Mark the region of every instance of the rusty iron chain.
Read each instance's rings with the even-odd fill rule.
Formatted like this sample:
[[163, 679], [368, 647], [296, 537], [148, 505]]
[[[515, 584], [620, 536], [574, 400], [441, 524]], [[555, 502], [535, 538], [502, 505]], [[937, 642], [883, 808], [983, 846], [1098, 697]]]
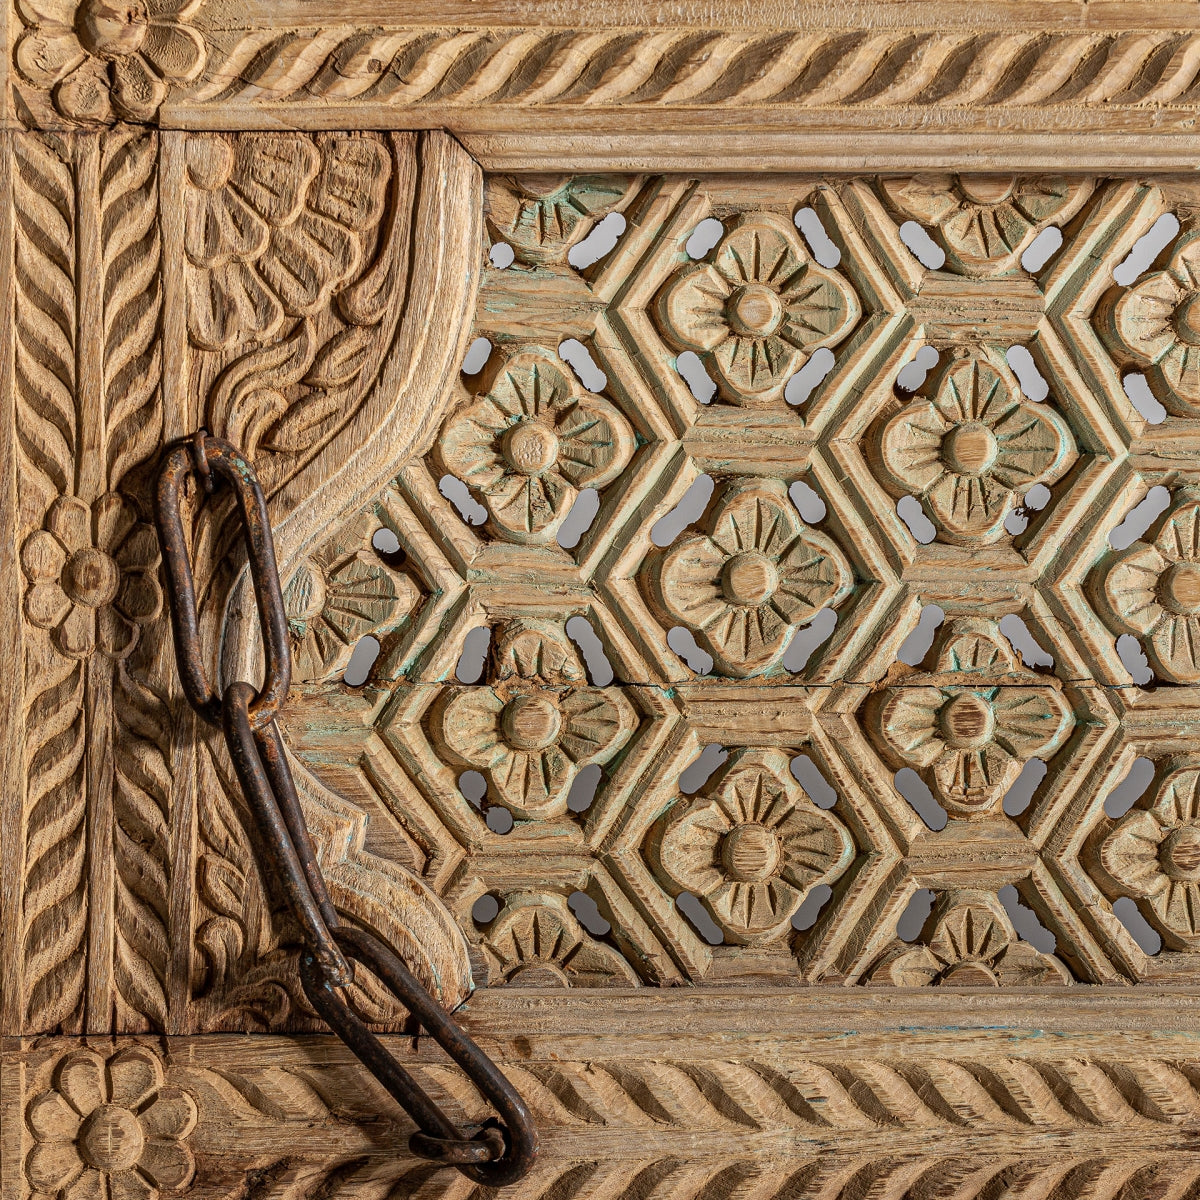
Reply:
[[[251, 815], [269, 856], [269, 865], [303, 934], [299, 979], [313, 1008], [418, 1125], [408, 1142], [412, 1153], [459, 1170], [474, 1181], [494, 1188], [524, 1177], [537, 1155], [537, 1135], [528, 1108], [500, 1069], [436, 1001], [392, 948], [365, 930], [342, 924], [330, 897], [303, 814], [277, 722], [290, 688], [291, 659], [284, 605], [265, 499], [253, 468], [232, 444], [201, 431], [166, 448], [155, 496], [155, 517], [163, 552], [178, 669], [187, 701], [207, 723], [221, 728]], [[210, 682], [203, 662], [195, 590], [182, 512], [185, 483], [193, 474], [209, 496], [224, 482], [232, 487], [245, 538], [264, 644], [265, 670], [262, 688], [234, 680], [220, 696]], [[349, 1006], [342, 991], [354, 981], [354, 962], [362, 964], [386, 987], [463, 1071], [499, 1115], [473, 1130], [459, 1130]]]

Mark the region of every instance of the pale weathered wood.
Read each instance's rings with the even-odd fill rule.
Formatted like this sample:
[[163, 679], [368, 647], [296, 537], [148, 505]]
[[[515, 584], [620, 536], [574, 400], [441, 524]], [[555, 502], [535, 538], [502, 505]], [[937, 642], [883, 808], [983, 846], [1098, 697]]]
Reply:
[[[298, 934], [266, 872], [221, 741], [200, 727], [179, 695], [148, 495], [159, 446], [202, 425], [243, 445], [265, 483], [283, 577], [296, 681], [282, 721], [321, 862], [340, 910], [387, 939], [495, 1056], [529, 1100], [543, 1134], [543, 1161], [513, 1195], [556, 1197], [1186, 1197], [1200, 1186], [1194, 1159], [1200, 922], [1200, 186], [1193, 180], [1200, 28], [1193, 5], [1056, 2], [549, 6], [518, 3], [189, 5], [22, 0], [6, 17], [0, 456], [0, 661], [8, 671], [0, 817], [0, 1191], [26, 1198], [474, 1196], [471, 1184], [404, 1153], [407, 1124], [340, 1045], [323, 1036], [297, 982]], [[207, 657], [227, 678], [259, 671], [255, 608], [227, 507], [196, 498], [190, 526]], [[486, 1114], [437, 1050], [393, 1036], [391, 1044], [458, 1116]], [[350, 995], [357, 1012], [395, 1036], [407, 1016], [364, 972]], [[1168, 214], [1179, 224], [1135, 272], [1125, 259]], [[1113, 530], [1146, 499], [1158, 506], [1123, 539]]]

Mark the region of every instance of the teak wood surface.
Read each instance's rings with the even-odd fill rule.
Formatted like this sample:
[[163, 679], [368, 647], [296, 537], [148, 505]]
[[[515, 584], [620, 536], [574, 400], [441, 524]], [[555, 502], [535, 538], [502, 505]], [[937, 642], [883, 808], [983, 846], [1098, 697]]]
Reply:
[[[252, 838], [223, 744], [192, 715], [178, 686], [149, 495], [161, 446], [202, 426], [242, 446], [264, 481], [285, 590], [296, 682], [283, 720], [306, 815], [337, 907], [396, 947], [517, 1085], [537, 1117], [543, 1152], [520, 1200], [1183, 1200], [1200, 1192], [1200, 3], [1065, 0], [637, 3], [16, 0], [4, 11], [0, 537], [0, 1190], [5, 1200], [466, 1200], [492, 1194], [407, 1152], [408, 1120], [310, 1010], [296, 978], [298, 937]], [[193, 499], [189, 520], [207, 654], [227, 679], [260, 671], [254, 604], [228, 503]], [[364, 972], [351, 1002], [457, 1119], [487, 1115], [471, 1087]]]

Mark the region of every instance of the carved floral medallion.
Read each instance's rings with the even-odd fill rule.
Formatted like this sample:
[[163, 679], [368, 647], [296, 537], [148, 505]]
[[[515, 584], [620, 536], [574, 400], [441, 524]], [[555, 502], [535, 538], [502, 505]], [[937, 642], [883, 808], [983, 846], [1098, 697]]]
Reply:
[[[626, 744], [637, 725], [637, 714], [619, 689], [569, 686], [585, 677], [575, 650], [560, 631], [542, 623], [517, 624], [498, 637], [496, 686], [452, 688], [437, 705], [434, 720], [439, 742], [454, 763], [484, 772], [499, 802], [517, 817], [548, 819], [565, 814], [570, 788], [582, 766], [608, 763]], [[538, 686], [539, 680], [548, 680], [551, 686]], [[509, 664], [516, 674], [504, 670]]]
[[1072, 984], [1073, 980], [1066, 965], [1054, 955], [1043, 953], [1020, 939], [995, 894], [966, 890], [942, 893], [928, 919], [919, 944], [908, 946], [898, 941], [883, 956], [867, 978], [868, 984], [882, 983], [905, 987], [938, 986], [960, 987], [1047, 986]]
[[1064, 419], [1048, 404], [1025, 401], [1013, 373], [995, 357], [971, 351], [951, 363], [942, 374], [932, 397], [919, 396], [889, 419], [879, 433], [879, 459], [885, 483], [894, 494], [919, 496], [932, 515], [941, 540], [958, 546], [983, 546], [1005, 537], [1004, 521], [1034, 484], [1051, 485], [1064, 475], [1076, 457], [1075, 441]]
[[72, 496], [57, 498], [46, 516], [46, 527], [32, 534], [22, 546], [21, 563], [29, 583], [24, 606], [27, 618], [36, 626], [51, 631], [56, 647], [71, 658], [86, 658], [97, 646], [108, 658], [123, 658], [134, 648], [140, 629], [161, 612], [162, 596], [157, 576], [160, 555], [157, 537], [150, 526], [139, 521], [131, 504], [117, 493], [108, 492], [90, 507]]
[[130, 1046], [106, 1059], [88, 1048], [68, 1052], [56, 1069], [53, 1088], [38, 1095], [27, 1109], [27, 1123], [35, 1141], [26, 1160], [25, 1173], [37, 1199], [52, 1196], [62, 1200], [156, 1200], [161, 1194], [182, 1191], [192, 1179], [196, 1166], [186, 1140], [196, 1124], [197, 1106], [186, 1090], [164, 1084], [162, 1067], [156, 1055], [143, 1046]]
[[1200, 231], [1192, 230], [1179, 239], [1164, 269], [1144, 275], [1126, 290], [1100, 306], [1099, 323], [1108, 343], [1120, 356], [1143, 368], [1155, 397], [1175, 416], [1195, 417], [1200, 409]]
[[928, 672], [904, 668], [869, 699], [865, 712], [870, 737], [892, 765], [914, 768], [952, 816], [993, 816], [1025, 762], [1035, 757], [1049, 761], [1066, 740], [1076, 721], [1070, 705], [1058, 686], [1020, 665], [1011, 647], [989, 619], [957, 618], [947, 622], [934, 645], [935, 665]]
[[1145, 901], [1165, 933], [1177, 944], [1190, 951], [1200, 950], [1200, 768], [1183, 760], [1175, 763], [1161, 777], [1153, 797], [1146, 806], [1135, 805], [1103, 840], [1099, 852], [1100, 862], [1107, 874], [1119, 885], [1122, 893]]
[[950, 267], [969, 275], [990, 275], [1004, 273], [1017, 265], [1021, 253], [1045, 226], [1065, 221], [1080, 208], [1092, 191], [1091, 181], [1039, 176], [927, 174], [913, 177], [884, 179], [881, 185], [889, 201], [901, 213], [933, 229], [945, 249]]
[[1141, 638], [1159, 676], [1171, 682], [1185, 684], [1200, 683], [1200, 494], [1190, 486], [1178, 492], [1153, 541], [1139, 540], [1114, 556], [1108, 567], [1102, 567], [1090, 588], [1100, 611], [1113, 630]]
[[742, 750], [732, 756], [696, 798], [679, 800], [652, 831], [649, 848], [660, 873], [676, 890], [698, 895], [731, 942], [746, 944], [774, 941], [788, 932], [793, 914], [814, 886], [836, 882], [854, 858], [854, 842], [841, 820], [813, 804], [791, 774], [787, 756], [778, 750]]
[[679, 538], [659, 559], [650, 579], [653, 601], [665, 623], [685, 625], [713, 658], [717, 672], [737, 677], [757, 675], [780, 662], [795, 631], [823, 609], [838, 607], [851, 593], [854, 578], [849, 562], [831, 538], [803, 524], [781, 481], [754, 479], [729, 485], [707, 511], [700, 535]]
[[444, 424], [436, 450], [444, 470], [464, 481], [482, 497], [489, 513], [489, 526], [500, 538], [519, 543], [551, 542], [582, 488], [602, 488], [614, 480], [629, 461], [636, 446], [633, 431], [625, 417], [607, 400], [579, 387], [562, 361], [542, 350], [522, 350], [499, 365], [482, 400], [453, 412]]
[[18, 68], [28, 82], [51, 91], [55, 108], [66, 118], [82, 122], [108, 122], [116, 118], [140, 122], [155, 116], [171, 85], [194, 81], [205, 66], [207, 54], [203, 37], [188, 24], [204, 0], [58, 0], [20, 0], [16, 8], [27, 29], [16, 44], [15, 57]]
[[818, 347], [833, 347], [845, 340], [858, 322], [862, 309], [854, 290], [840, 272], [819, 266], [810, 254], [793, 224], [775, 213], [753, 213], [736, 218], [707, 263], [684, 266], [659, 296], [658, 312], [667, 338], [681, 350], [697, 351], [718, 380], [722, 397], [732, 405], [763, 404], [779, 398], [788, 380]]

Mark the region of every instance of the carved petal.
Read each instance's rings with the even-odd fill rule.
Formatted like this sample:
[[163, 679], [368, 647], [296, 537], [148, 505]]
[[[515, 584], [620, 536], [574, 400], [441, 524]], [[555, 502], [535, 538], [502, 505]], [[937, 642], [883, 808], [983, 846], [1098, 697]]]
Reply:
[[118, 611], [114, 605], [106, 605], [97, 611], [96, 618], [97, 641], [101, 650], [111, 658], [123, 658], [132, 650], [137, 634], [136, 626]]
[[810, 351], [820, 346], [835, 346], [849, 333], [861, 315], [861, 306], [856, 295], [841, 275], [810, 263], [781, 285], [780, 298], [784, 307], [785, 316], [779, 330], [780, 337], [788, 344], [799, 345]]
[[1117, 333], [1125, 347], [1138, 359], [1145, 363], [1156, 363], [1177, 340], [1170, 321], [1182, 295], [1181, 289], [1167, 271], [1159, 271], [1141, 279], [1117, 300], [1112, 311], [1112, 319]]
[[1159, 864], [1158, 853], [1165, 833], [1154, 813], [1143, 810], [1133, 810], [1121, 822], [1115, 830], [1106, 837], [1100, 848], [1100, 860], [1106, 872], [1133, 896], [1146, 898], [1156, 895], [1166, 887], [1168, 882]]
[[566, 695], [559, 705], [563, 722], [559, 745], [576, 765], [607, 762], [625, 744], [637, 723], [636, 714], [619, 693], [597, 688], [582, 688]]
[[559, 815], [566, 803], [567, 793], [575, 774], [572, 764], [556, 744], [542, 750], [528, 751], [510, 749], [490, 767], [490, 776], [503, 802], [516, 816], [533, 817], [548, 817]]
[[[210, 268], [221, 266], [235, 259], [256, 259], [266, 248], [270, 233], [269, 227], [233, 189], [222, 187], [212, 191], [206, 191], [194, 186], [186, 189], [185, 248], [189, 261], [197, 267]], [[221, 141], [214, 153], [229, 156], [228, 146]], [[212, 165], [203, 161], [195, 169], [205, 171]], [[193, 151], [193, 158], [199, 158], [202, 151]]]
[[1200, 615], [1179, 615], [1164, 612], [1164, 617], [1153, 630], [1150, 640], [1156, 663], [1164, 675], [1173, 682], [1190, 684], [1200, 682]]
[[945, 805], [966, 813], [976, 813], [990, 806], [1002, 796], [1018, 772], [1019, 766], [1010, 753], [997, 742], [993, 741], [979, 748], [947, 749], [934, 764], [932, 773], [937, 794]]
[[131, 505], [116, 492], [108, 492], [95, 501], [92, 511], [95, 528], [95, 544], [97, 548], [111, 555], [123, 542], [136, 523], [136, 514]]
[[[712, 353], [717, 368], [734, 396], [752, 397], [774, 392], [803, 364], [804, 354], [783, 336], [751, 337], [734, 335], [723, 340]], [[804, 335], [799, 319], [787, 322], [780, 327], [798, 340]]]
[[357, 267], [358, 245], [353, 235], [337, 223], [317, 214], [304, 211], [297, 220], [273, 231], [268, 249], [259, 261], [259, 269], [264, 281], [279, 299], [286, 313], [292, 316], [311, 315], [324, 308], [333, 289]]
[[181, 1139], [190, 1134], [197, 1120], [197, 1111], [195, 1103], [187, 1092], [173, 1087], [162, 1087], [158, 1092], [151, 1104], [139, 1116], [139, 1121], [147, 1138], [172, 1138]]
[[578, 493], [555, 470], [549, 470], [539, 475], [523, 476], [505, 474], [487, 495], [488, 509], [494, 523], [517, 541], [543, 542], [550, 540], [573, 504]]
[[52, 505], [47, 516], [46, 525], [69, 552], [75, 552], [91, 545], [91, 511], [85, 503], [71, 496], [61, 496]]
[[1002, 374], [986, 359], [973, 355], [957, 362], [943, 375], [933, 402], [947, 422], [953, 425], [977, 421], [992, 426], [1021, 402], [1013, 381]]
[[785, 619], [772, 606], [748, 607], [727, 605], [719, 617], [702, 630], [702, 640], [712, 654], [722, 672], [739, 677], [749, 676], [768, 668], [784, 650], [790, 629]]
[[[67, 1186], [60, 1195], [62, 1200], [109, 1200], [109, 1196], [104, 1193], [110, 1190], [105, 1188], [105, 1180], [100, 1171], [88, 1167], [84, 1169], [75, 1181]], [[132, 1200], [152, 1200], [152, 1198], [139, 1195]]]
[[929, 943], [931, 950], [945, 962], [952, 964], [966, 960], [989, 961], [1007, 946], [1013, 938], [989, 908], [975, 904], [960, 904], [951, 909], [937, 924]]
[[136, 1109], [162, 1085], [162, 1067], [156, 1055], [145, 1047], [135, 1046], [121, 1051], [110, 1059], [108, 1065], [109, 1088], [108, 1094], [110, 1102], [129, 1109]]
[[1160, 623], [1166, 615], [1166, 610], [1159, 604], [1156, 590], [1160, 578], [1170, 565], [1157, 548], [1143, 543], [1137, 543], [1122, 553], [1103, 576], [1103, 594], [1108, 611], [1107, 616], [1115, 621], [1119, 629], [1139, 635], [1146, 635]]
[[801, 532], [803, 527], [781, 484], [755, 481], [730, 490], [716, 509], [713, 516], [713, 539], [726, 555], [734, 555], [749, 550], [755, 550], [773, 558], [783, 555]]
[[798, 803], [774, 826], [781, 842], [782, 861], [779, 873], [781, 878], [803, 893], [820, 883], [831, 883], [842, 875], [854, 856], [854, 843], [849, 833], [839, 820], [815, 806]]
[[21, 560], [26, 574], [31, 581], [58, 580], [66, 561], [66, 553], [58, 539], [46, 530], [39, 530], [31, 534], [22, 547]]
[[800, 892], [778, 875], [765, 880], [752, 882], [726, 879], [717, 890], [705, 898], [719, 921], [730, 931], [756, 941], [767, 941], [787, 932], [791, 917], [800, 899]]
[[726, 881], [726, 873], [720, 859], [720, 844], [735, 824], [724, 810], [707, 797], [701, 797], [683, 803], [672, 813], [666, 830], [662, 837], [659, 857], [668, 875], [682, 889], [704, 896], [716, 893]]
[[379, 218], [386, 197], [386, 185], [390, 164], [386, 149], [378, 142], [351, 135], [333, 134], [325, 138], [320, 171], [312, 187], [309, 203], [314, 210], [356, 232], [371, 228]]
[[189, 82], [202, 72], [206, 59], [206, 48], [202, 36], [195, 30], [173, 22], [151, 21], [141, 48], [142, 53], [163, 79], [178, 83]]
[[947, 472], [933, 485], [927, 496], [929, 504], [946, 540], [968, 544], [976, 543], [985, 544], [996, 540], [1003, 532], [1004, 522], [1016, 503], [1012, 490], [987, 474], [976, 477]]
[[246, 263], [232, 261], [225, 265], [208, 270], [187, 270], [189, 333], [193, 342], [203, 349], [222, 350], [246, 334], [266, 339], [277, 330], [284, 318], [283, 309], [274, 296], [265, 288], [254, 269]]
[[711, 265], [693, 267], [680, 274], [662, 298], [661, 311], [669, 333], [678, 344], [694, 350], [711, 351], [732, 334], [724, 307], [732, 289], [726, 278]]
[[45, 88], [51, 87], [84, 61], [85, 55], [76, 34], [69, 28], [69, 18], [67, 24], [28, 31], [18, 42], [14, 54], [17, 67], [24, 78], [33, 85]]
[[1058, 747], [1076, 722], [1063, 695], [1051, 687], [1013, 687], [1003, 686], [997, 689], [991, 703], [996, 723], [995, 739], [1021, 761], [1037, 756], [1049, 757]]
[[769, 603], [784, 621], [792, 625], [804, 624], [824, 608], [838, 606], [853, 589], [853, 575], [849, 564], [833, 540], [815, 531], [803, 530], [777, 564], [779, 584]]
[[84, 1167], [74, 1144], [69, 1141], [48, 1141], [39, 1143], [33, 1147], [26, 1161], [26, 1174], [29, 1182], [38, 1192], [56, 1193], [70, 1184], [79, 1174]]
[[731, 286], [754, 282], [766, 284], [777, 290], [787, 289], [800, 269], [809, 266], [809, 257], [794, 226], [777, 216], [765, 213], [743, 217], [722, 241], [715, 260], [715, 266]]
[[1191, 500], [1174, 508], [1164, 522], [1154, 544], [1167, 562], [1200, 562], [1200, 500]]
[[668, 613], [683, 623], [703, 629], [720, 619], [729, 607], [722, 591], [721, 574], [728, 555], [712, 538], [701, 536], [677, 541], [664, 556], [659, 571], [659, 594]]
[[81, 1116], [86, 1117], [107, 1099], [104, 1075], [104, 1062], [95, 1052], [84, 1049], [69, 1053], [59, 1065], [57, 1072], [57, 1085], [60, 1092], [75, 1111]]
[[44, 629], [55, 629], [67, 614], [71, 607], [71, 601], [58, 583], [53, 580], [38, 582], [28, 590], [24, 606], [26, 615], [32, 624]]
[[1150, 898], [1150, 903], [1158, 917], [1167, 928], [1191, 945], [1200, 944], [1200, 883], [1189, 881], [1168, 879], [1164, 889]]
[[447, 748], [468, 765], [488, 768], [502, 759], [507, 751], [500, 741], [498, 722], [504, 703], [490, 688], [460, 690], [444, 708], [441, 724], [442, 735]]
[[146, 1175], [159, 1188], [178, 1191], [191, 1177], [193, 1169], [192, 1156], [186, 1147], [171, 1139], [151, 1139], [146, 1143], [138, 1163], [138, 1170]]
[[614, 406], [596, 397], [587, 397], [570, 406], [558, 416], [554, 430], [559, 440], [558, 469], [575, 488], [601, 487], [615, 479], [628, 462], [636, 445], [632, 428]]
[[881, 186], [892, 203], [904, 212], [925, 223], [936, 224], [957, 210], [960, 201], [956, 194], [956, 181], [952, 175], [939, 173], [925, 173], [911, 177], [894, 177], [881, 180]]
[[58, 1091], [47, 1091], [38, 1096], [28, 1108], [28, 1122], [35, 1136], [41, 1141], [64, 1140], [73, 1140], [79, 1128], [81, 1119]]
[[1163, 782], [1158, 798], [1152, 810], [1162, 824], [1168, 826], [1200, 823], [1200, 768], [1186, 768], [1171, 773]]
[[95, 618], [93, 610], [77, 605], [73, 606], [55, 632], [54, 639], [60, 650], [69, 657], [82, 658], [86, 657], [91, 653], [95, 643]]
[[944, 966], [928, 947], [922, 945], [909, 948], [898, 948], [885, 957], [871, 972], [867, 982], [903, 987], [932, 986]]
[[1049, 483], [1059, 478], [1065, 468], [1067, 458], [1073, 448], [1073, 440], [1065, 423], [1046, 403], [1038, 405], [1021, 403], [1014, 406], [992, 424], [992, 432], [997, 442], [996, 458], [990, 470], [991, 475], [1005, 487], [1025, 490], [1035, 482]]
[[947, 472], [941, 457], [943, 440], [953, 426], [930, 400], [919, 400], [901, 410], [884, 427], [880, 437], [882, 463], [894, 485], [901, 491], [924, 493]]
[[158, 1194], [153, 1186], [140, 1171], [131, 1169], [113, 1172], [107, 1175], [108, 1195], [105, 1200], [157, 1200]]
[[146, 119], [154, 115], [166, 97], [167, 87], [139, 53], [114, 60], [112, 67], [112, 101], [115, 109], [124, 117], [135, 120]]
[[80, 121], [108, 122], [112, 116], [109, 79], [103, 62], [89, 57], [83, 60], [80, 65], [68, 71], [55, 88], [53, 94], [56, 107], [67, 116]]
[[239, 191], [255, 211], [270, 225], [279, 226], [295, 220], [302, 208], [308, 185], [319, 169], [320, 157], [312, 142], [301, 136], [273, 134], [246, 135], [237, 142], [235, 174]]
[[1034, 987], [1071, 985], [1074, 981], [1066, 965], [1054, 955], [1043, 954], [1027, 943], [1015, 942], [1002, 953], [992, 966], [1000, 987]]
[[937, 722], [937, 714], [947, 699], [939, 689], [931, 687], [897, 687], [888, 691], [874, 723], [875, 731], [900, 762], [908, 764], [919, 770], [931, 766], [945, 750], [945, 743], [941, 737]]
[[1177, 398], [1189, 404], [1200, 403], [1200, 346], [1191, 345], [1178, 340], [1167, 351], [1159, 362], [1158, 367], [1169, 387], [1177, 394]]

